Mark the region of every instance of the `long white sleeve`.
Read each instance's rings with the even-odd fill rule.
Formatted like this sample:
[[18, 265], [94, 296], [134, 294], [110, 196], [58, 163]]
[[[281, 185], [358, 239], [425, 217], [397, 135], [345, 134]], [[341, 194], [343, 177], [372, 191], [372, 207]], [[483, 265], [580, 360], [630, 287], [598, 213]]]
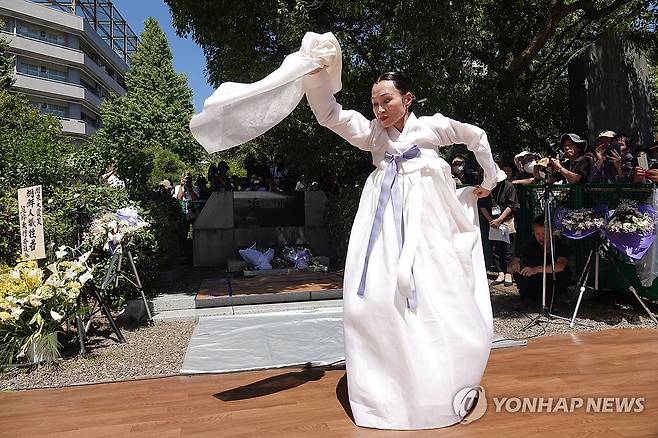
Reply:
[[343, 110], [341, 105], [337, 103], [330, 86], [329, 75], [323, 70], [318, 73], [305, 76], [303, 80], [303, 86], [309, 104], [319, 124], [330, 129], [353, 145], [363, 150], [371, 150], [371, 145], [369, 139], [373, 130], [373, 121], [370, 121], [357, 111], [349, 110]]
[[465, 144], [470, 151], [474, 153], [476, 159], [484, 171], [484, 178], [481, 186], [486, 189], [491, 190], [496, 186], [497, 165], [494, 162], [490, 146], [485, 131], [478, 127], [470, 124], [460, 122], [446, 117], [440, 114], [437, 114], [427, 119], [439, 140], [439, 145]]

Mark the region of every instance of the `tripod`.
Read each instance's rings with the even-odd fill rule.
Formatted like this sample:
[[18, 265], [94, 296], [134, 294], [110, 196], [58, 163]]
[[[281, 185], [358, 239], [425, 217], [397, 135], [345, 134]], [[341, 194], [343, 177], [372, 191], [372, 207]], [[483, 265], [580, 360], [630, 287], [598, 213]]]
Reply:
[[[524, 331], [533, 326], [549, 322], [553, 319], [560, 319], [568, 321], [569, 319], [551, 313], [555, 291], [556, 280], [554, 243], [551, 207], [551, 203], [553, 200], [553, 194], [551, 190], [550, 185], [545, 179], [542, 183], [543, 191], [542, 195], [544, 211], [544, 228], [545, 232], [544, 236], [543, 255], [542, 290], [542, 300], [538, 315], [527, 324], [520, 330]], [[549, 246], [550, 246], [550, 256], [552, 280], [551, 297], [550, 307], [546, 304], [547, 292], [547, 262]]]
[[[609, 246], [602, 237], [598, 236], [596, 245], [590, 250], [585, 264], [576, 286], [579, 291], [579, 295], [570, 324], [570, 328], [574, 326], [576, 316], [580, 306], [582, 299], [593, 264], [593, 255], [597, 254], [603, 256], [608, 249], [609, 251]], [[608, 259], [626, 285], [628, 290], [637, 300], [649, 316], [649, 317], [658, 327], [658, 321], [650, 310], [642, 300], [633, 286], [628, 281], [620, 269], [617, 263], [614, 259], [610, 258]]]

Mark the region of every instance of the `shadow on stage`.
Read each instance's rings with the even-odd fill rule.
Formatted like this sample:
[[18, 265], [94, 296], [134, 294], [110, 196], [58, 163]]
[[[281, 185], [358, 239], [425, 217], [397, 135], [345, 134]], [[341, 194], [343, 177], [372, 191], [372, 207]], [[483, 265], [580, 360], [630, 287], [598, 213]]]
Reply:
[[[213, 395], [213, 397], [223, 401], [234, 401], [250, 399], [269, 395], [297, 387], [311, 381], [316, 381], [322, 378], [327, 370], [345, 370], [344, 365], [333, 366], [307, 366], [299, 371], [293, 372], [288, 372], [277, 376], [273, 376], [250, 384], [227, 390]], [[352, 422], [354, 422], [352, 411], [349, 403], [347, 381], [347, 377], [345, 373], [338, 381], [335, 392], [336, 398], [345, 412]]]

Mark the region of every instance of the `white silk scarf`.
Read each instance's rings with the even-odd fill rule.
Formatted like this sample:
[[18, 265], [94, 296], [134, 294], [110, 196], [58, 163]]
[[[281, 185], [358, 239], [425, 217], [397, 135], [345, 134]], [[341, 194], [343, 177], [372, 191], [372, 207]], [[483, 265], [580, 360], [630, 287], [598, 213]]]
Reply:
[[319, 67], [326, 66], [331, 80], [331, 87], [334, 94], [341, 89], [342, 54], [339, 43], [331, 32], [322, 34], [307, 32], [303, 38], [300, 50], [287, 56], [279, 68], [261, 80], [251, 84], [228, 82], [222, 83], [218, 88], [204, 103], [203, 111], [193, 116], [190, 122], [190, 129], [195, 139], [210, 153], [225, 150], [252, 140], [275, 126], [291, 113], [299, 103], [304, 94], [302, 83], [303, 76]]

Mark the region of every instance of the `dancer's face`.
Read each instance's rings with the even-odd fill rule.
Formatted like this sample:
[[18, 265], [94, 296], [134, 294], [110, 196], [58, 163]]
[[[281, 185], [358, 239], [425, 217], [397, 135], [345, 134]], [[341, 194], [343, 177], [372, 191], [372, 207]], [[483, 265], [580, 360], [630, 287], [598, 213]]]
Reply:
[[413, 97], [411, 93], [402, 94], [395, 86], [394, 81], [386, 80], [373, 85], [371, 101], [374, 115], [384, 128], [395, 127], [401, 132], [403, 128], [408, 114], [408, 109], [411, 104]]

